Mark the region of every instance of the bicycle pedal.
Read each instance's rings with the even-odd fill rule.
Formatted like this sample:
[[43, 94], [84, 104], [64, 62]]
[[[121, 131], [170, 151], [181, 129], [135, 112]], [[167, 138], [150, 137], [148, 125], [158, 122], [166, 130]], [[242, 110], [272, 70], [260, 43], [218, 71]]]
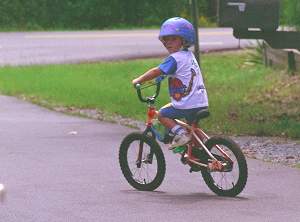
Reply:
[[201, 171], [201, 167], [193, 166], [192, 166], [189, 171], [190, 173], [195, 172], [197, 172]]
[[180, 160], [182, 163], [182, 164], [186, 165], [187, 164], [187, 160], [184, 153], [183, 155], [182, 153]]

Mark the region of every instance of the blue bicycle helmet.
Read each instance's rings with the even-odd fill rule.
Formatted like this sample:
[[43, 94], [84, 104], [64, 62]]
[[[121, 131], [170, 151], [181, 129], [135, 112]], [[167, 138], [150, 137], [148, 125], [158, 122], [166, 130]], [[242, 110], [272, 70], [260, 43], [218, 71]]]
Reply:
[[172, 36], [170, 35], [180, 36], [184, 41], [184, 47], [188, 47], [192, 46], [195, 42], [195, 31], [192, 24], [190, 22], [183, 18], [179, 17], [176, 17], [168, 19], [162, 24], [159, 35], [159, 38], [162, 42], [162, 38], [166, 36]]

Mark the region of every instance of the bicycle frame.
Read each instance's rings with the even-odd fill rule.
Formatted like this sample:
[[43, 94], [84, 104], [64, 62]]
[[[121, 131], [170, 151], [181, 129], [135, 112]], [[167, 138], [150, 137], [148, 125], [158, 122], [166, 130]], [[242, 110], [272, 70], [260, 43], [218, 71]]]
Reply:
[[[226, 163], [221, 163], [210, 151], [205, 145], [204, 142], [210, 138], [202, 129], [198, 127], [196, 123], [190, 125], [185, 122], [181, 121], [182, 120], [175, 119], [176, 123], [185, 128], [191, 133], [192, 137], [191, 142], [187, 146], [187, 150], [184, 156], [188, 164], [195, 164], [201, 167], [204, 167], [212, 171], [222, 171], [226, 167]], [[139, 99], [143, 102], [148, 104], [146, 125], [146, 129], [144, 130], [143, 134], [147, 135], [150, 131], [152, 137], [155, 139], [157, 137], [152, 127], [153, 120], [157, 117], [158, 113], [155, 106], [155, 100], [159, 93], [160, 87], [160, 83], [156, 83], [157, 87], [155, 95], [146, 98], [146, 99], [142, 97], [140, 85], [136, 87]], [[197, 158], [193, 157], [192, 152], [193, 148], [203, 149], [208, 154], [212, 161], [209, 163], [201, 163]], [[137, 165], [139, 169], [142, 162], [143, 144], [142, 141], [139, 145], [139, 150], [137, 160]], [[225, 156], [226, 160], [231, 163], [233, 162], [224, 150], [220, 146], [216, 145], [216, 148]], [[147, 158], [150, 163], [152, 160], [153, 154], [150, 153], [149, 157]], [[142, 88], [145, 88], [156, 84], [146, 86]]]
[[[192, 142], [187, 145], [188, 149], [187, 150], [187, 154], [185, 157], [188, 161], [197, 165], [201, 167], [205, 167], [211, 170], [221, 170], [226, 166], [216, 159], [216, 158], [205, 145], [204, 142], [210, 138], [205, 132], [194, 123], [190, 125], [180, 120], [175, 119], [176, 123], [187, 129], [191, 134], [192, 136]], [[192, 153], [192, 149], [195, 147], [200, 147], [198, 146], [199, 144], [201, 148], [205, 150], [205, 151], [209, 156], [212, 160], [212, 162], [208, 164], [202, 163], [193, 157]], [[216, 147], [225, 157], [228, 161], [233, 162], [224, 150], [218, 145], [216, 145]]]

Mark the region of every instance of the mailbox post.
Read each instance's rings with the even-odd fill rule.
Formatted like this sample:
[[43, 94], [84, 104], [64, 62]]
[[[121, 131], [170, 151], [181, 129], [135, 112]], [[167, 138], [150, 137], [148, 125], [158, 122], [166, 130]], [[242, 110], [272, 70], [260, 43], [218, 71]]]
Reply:
[[198, 25], [198, 9], [197, 0], [189, 0], [190, 6], [191, 6], [192, 16], [193, 24], [195, 32], [195, 37], [194, 52], [196, 59], [200, 67], [200, 55], [199, 42]]

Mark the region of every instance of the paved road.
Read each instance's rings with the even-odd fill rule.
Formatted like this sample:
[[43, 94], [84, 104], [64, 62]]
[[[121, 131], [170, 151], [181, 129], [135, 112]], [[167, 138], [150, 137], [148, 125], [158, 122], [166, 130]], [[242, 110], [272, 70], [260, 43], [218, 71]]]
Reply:
[[[74, 32], [40, 32], [0, 33], [0, 66], [7, 65], [18, 65], [54, 63], [66, 63], [123, 59], [145, 57], [164, 56], [168, 52], [163, 48], [160, 42], [157, 38], [159, 30], [133, 30], [125, 31], [96, 31]], [[212, 29], [199, 29], [200, 46], [201, 50], [205, 51], [229, 49], [234, 49], [247, 46], [250, 44], [248, 40], [242, 40], [241, 42], [233, 37], [231, 28], [214, 28]]]
[[6, 96], [0, 96], [0, 182], [6, 186], [7, 192], [6, 201], [0, 204], [0, 221], [11, 222], [89, 222], [110, 221], [114, 222], [135, 221], [151, 222], [178, 221], [219, 221], [228, 222], [241, 221], [246, 222], [261, 221], [280, 222], [284, 221], [298, 222], [300, 217], [300, 170], [285, 167], [248, 159], [249, 169], [249, 179], [246, 188], [238, 198], [228, 198], [218, 197], [209, 191], [199, 175], [195, 173], [189, 174], [186, 166], [180, 164], [177, 156], [164, 149], [167, 165], [166, 179], [156, 192], [139, 192], [132, 189], [125, 181], [120, 171], [118, 163], [118, 147], [122, 138], [133, 129], [113, 124], [64, 115]]

